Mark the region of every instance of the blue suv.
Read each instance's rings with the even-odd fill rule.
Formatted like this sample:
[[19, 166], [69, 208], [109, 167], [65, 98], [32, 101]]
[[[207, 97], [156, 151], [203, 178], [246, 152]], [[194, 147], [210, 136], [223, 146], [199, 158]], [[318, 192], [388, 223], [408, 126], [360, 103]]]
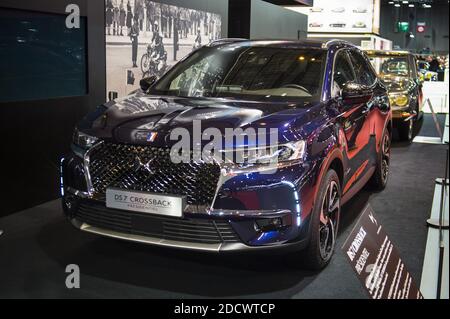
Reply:
[[[214, 42], [193, 52], [172, 68], [160, 80], [153, 76], [142, 80], [140, 89], [128, 96], [102, 105], [83, 119], [75, 130], [71, 154], [62, 160], [62, 200], [65, 213], [74, 226], [84, 231], [105, 236], [154, 245], [215, 252], [242, 251], [267, 251], [272, 249], [287, 248], [309, 268], [320, 269], [327, 265], [334, 251], [342, 205], [369, 182], [378, 190], [385, 188], [389, 174], [392, 116], [386, 88], [378, 78], [366, 55], [354, 45], [341, 41], [323, 43], [304, 41], [255, 41], [226, 39]], [[209, 156], [197, 156], [206, 149]]]

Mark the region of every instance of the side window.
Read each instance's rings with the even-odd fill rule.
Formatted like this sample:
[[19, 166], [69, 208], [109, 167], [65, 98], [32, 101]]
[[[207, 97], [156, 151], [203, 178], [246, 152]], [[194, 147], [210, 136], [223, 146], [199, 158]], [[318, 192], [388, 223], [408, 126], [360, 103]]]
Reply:
[[376, 79], [376, 75], [373, 73], [372, 69], [368, 64], [367, 60], [359, 53], [354, 51], [350, 51], [350, 56], [356, 76], [356, 79], [357, 83], [365, 85], [370, 86], [374, 83]]
[[341, 90], [346, 83], [351, 81], [355, 81], [355, 77], [346, 51], [340, 51], [337, 56], [335, 60], [333, 80], [333, 87], [337, 86]]

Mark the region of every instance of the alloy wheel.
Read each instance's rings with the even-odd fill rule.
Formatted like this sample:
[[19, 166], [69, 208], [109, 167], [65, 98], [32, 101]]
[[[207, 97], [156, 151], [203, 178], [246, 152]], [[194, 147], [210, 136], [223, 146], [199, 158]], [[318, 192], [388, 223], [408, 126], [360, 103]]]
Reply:
[[389, 175], [390, 157], [391, 146], [391, 142], [390, 138], [388, 134], [385, 134], [383, 138], [382, 149], [382, 160], [381, 167], [382, 171], [381, 174], [383, 181], [385, 184], [387, 180]]
[[337, 229], [339, 220], [340, 208], [340, 193], [338, 185], [335, 181], [331, 181], [328, 185], [323, 200], [321, 208], [319, 230], [319, 243], [321, 256], [324, 261], [328, 261], [331, 257], [334, 250], [337, 233]]

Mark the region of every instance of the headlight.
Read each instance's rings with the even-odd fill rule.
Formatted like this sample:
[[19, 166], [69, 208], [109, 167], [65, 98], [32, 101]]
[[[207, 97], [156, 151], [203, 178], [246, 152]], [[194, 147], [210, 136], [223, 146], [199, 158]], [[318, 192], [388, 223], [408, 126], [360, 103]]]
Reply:
[[305, 154], [306, 144], [302, 139], [301, 141], [293, 142], [285, 144], [270, 146], [238, 148], [233, 150], [226, 150], [221, 153], [225, 153], [225, 162], [228, 163], [232, 162], [235, 169], [236, 168], [244, 168], [255, 165], [266, 165], [282, 163], [287, 163], [303, 159]]
[[77, 130], [77, 129], [74, 131], [73, 140], [73, 144], [86, 150], [92, 147], [98, 140], [98, 138], [84, 133]]
[[402, 94], [400, 95], [394, 95], [390, 96], [390, 102], [392, 106], [398, 106], [402, 107], [407, 105], [409, 103], [409, 99], [407, 95]]

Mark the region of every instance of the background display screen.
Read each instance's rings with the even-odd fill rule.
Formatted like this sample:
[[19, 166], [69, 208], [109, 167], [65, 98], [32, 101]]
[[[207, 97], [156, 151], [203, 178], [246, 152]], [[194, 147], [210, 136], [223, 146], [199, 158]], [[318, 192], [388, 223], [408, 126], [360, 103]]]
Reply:
[[87, 94], [87, 81], [86, 18], [80, 17], [80, 28], [66, 28], [66, 16], [62, 14], [54, 14], [31, 11], [0, 8], [0, 102], [6, 102], [47, 99], [61, 97], [82, 96]]
[[308, 32], [337, 33], [379, 33], [380, 9], [380, 4], [379, 0], [361, 0], [357, 2], [345, 0], [314, 0], [314, 7], [291, 7], [292, 10], [308, 15]]

